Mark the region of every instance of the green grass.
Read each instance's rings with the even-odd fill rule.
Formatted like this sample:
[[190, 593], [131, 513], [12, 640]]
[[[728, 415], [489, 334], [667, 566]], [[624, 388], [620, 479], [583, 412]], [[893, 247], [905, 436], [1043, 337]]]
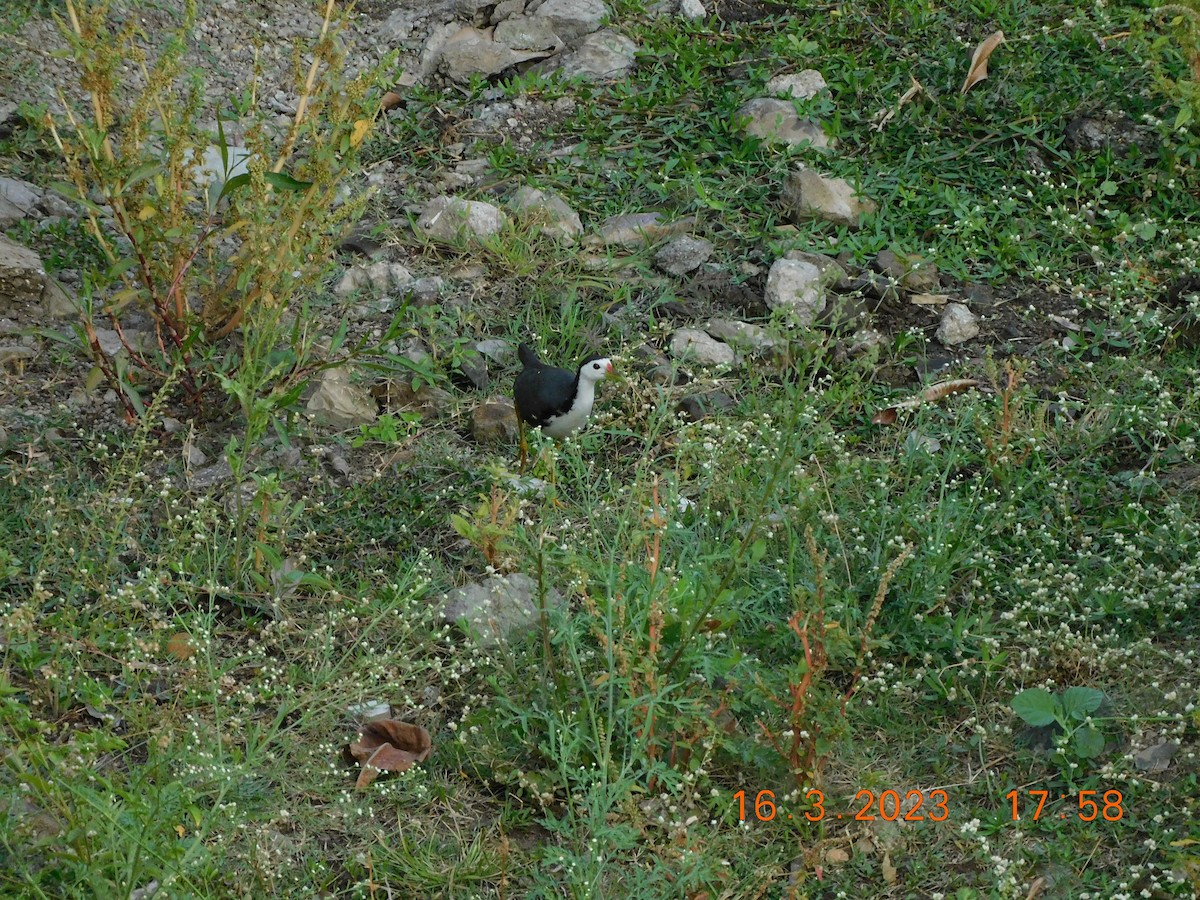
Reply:
[[[1200, 569], [1200, 358], [1184, 312], [1161, 304], [1162, 287], [1197, 265], [1197, 135], [1173, 128], [1186, 61], [1139, 4], [1063, 7], [978, 1], [961, 13], [913, 0], [901, 4], [795, 5], [799, 18], [730, 25], [652, 20], [626, 4], [615, 18], [643, 47], [635, 75], [614, 85], [569, 87], [524, 76], [506, 89], [549, 102], [570, 94], [577, 106], [546, 126], [546, 147], [584, 142], [575, 161], [497, 143], [487, 149], [493, 187], [529, 180], [562, 193], [586, 218], [650, 209], [695, 216], [724, 264], [767, 264], [790, 246], [845, 249], [861, 261], [887, 246], [922, 253], [952, 277], [991, 283], [1010, 300], [1037, 289], [1082, 309], [1076, 346], [1010, 344], [951, 372], [981, 378], [981, 388], [906, 412], [895, 428], [870, 424], [873, 413], [916, 392], [883, 373], [910, 373], [933, 349], [918, 330], [849, 362], [836, 351], [840, 335], [763, 322], [787, 347], [782, 363], [747, 366], [712, 380], [736, 400], [733, 410], [693, 424], [674, 415], [682, 389], [649, 385], [632, 362], [633, 345], [668, 328], [652, 311], [680, 287], [652, 273], [645, 251], [610, 269], [590, 267], [579, 252], [512, 228], [483, 249], [407, 246], [414, 272], [482, 264], [490, 287], [471, 303], [408, 311], [405, 326], [425, 340], [445, 385], [472, 339], [536, 335], [549, 356], [569, 360], [602, 343], [620, 362], [590, 429], [563, 446], [535, 442], [534, 475], [553, 479], [553, 503], [514, 493], [512, 448], [482, 449], [462, 439], [473, 396], [458, 391], [448, 420], [405, 423], [393, 443], [288, 426], [301, 461], [273, 466], [270, 452], [244, 486], [188, 491], [176, 437], [73, 418], [63, 411], [8, 445], [0, 462], [0, 886], [10, 896], [122, 896], [157, 881], [160, 896], [666, 897], [1188, 897], [1200, 889], [1200, 697], [1195, 678]], [[489, 570], [524, 572], [566, 597], [522, 637], [480, 649], [437, 618], [445, 591]], [[773, 73], [819, 67], [833, 90], [809, 105], [840, 141], [832, 156], [767, 148], [738, 134], [733, 114]], [[433, 182], [457, 164], [446, 148], [484, 87], [460, 95], [419, 95], [369, 154]], [[816, 224], [781, 229], [778, 183], [800, 161], [861, 182], [882, 210], [858, 233]], [[359, 706], [383, 702], [433, 735], [430, 760], [359, 792], [341, 750], [357, 734]], [[1011, 711], [1013, 697], [1035, 686], [1102, 690], [1094, 724], [1107, 741], [1096, 758], [1053, 749]], [[1081, 150], [1067, 140], [1067, 123], [1080, 112], [1127, 114], [1141, 130], [1135, 150]], [[886, 821], [878, 802], [885, 791], [918, 792], [927, 814], [944, 791], [945, 821]], [[957, 91], [974, 43], [998, 27], [1010, 38], [993, 56], [990, 78], [964, 96]], [[1078, 821], [1080, 791], [1122, 792], [1120, 820]], [[86, 267], [91, 251], [62, 228], [49, 267]], [[1180, 745], [1164, 772], [1140, 770], [1133, 754], [1168, 740]], [[354, 461], [349, 486], [309, 448], [332, 445]], [[913, 76], [926, 91], [874, 130]], [[495, 545], [464, 539], [451, 514], [494, 532]], [[623, 333], [604, 316], [628, 308], [644, 318]], [[815, 788], [823, 792], [825, 820], [808, 823]], [[493, 388], [505, 390], [514, 372], [492, 365]], [[755, 799], [775, 802], [770, 822], [755, 817]], [[1032, 821], [1036, 790], [1056, 798]], [[219, 448], [233, 424], [199, 436]], [[870, 791], [875, 819], [856, 821]]]

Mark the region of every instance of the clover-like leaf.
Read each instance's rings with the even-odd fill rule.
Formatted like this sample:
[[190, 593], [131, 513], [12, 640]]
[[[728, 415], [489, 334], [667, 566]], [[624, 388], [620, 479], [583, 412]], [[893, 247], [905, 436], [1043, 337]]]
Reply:
[[1075, 731], [1073, 737], [1074, 748], [1076, 755], [1082, 759], [1089, 759], [1098, 756], [1103, 750], [1105, 741], [1103, 735], [1095, 728], [1089, 725], [1080, 728]]
[[1014, 711], [1023, 721], [1032, 726], [1044, 726], [1054, 722], [1058, 718], [1059, 708], [1054, 696], [1044, 688], [1030, 688], [1021, 692], [1012, 699], [1011, 706]]
[[1092, 688], [1080, 687], [1070, 687], [1061, 694], [1061, 705], [1065, 717], [1082, 720], [1098, 709], [1104, 698], [1103, 692]]

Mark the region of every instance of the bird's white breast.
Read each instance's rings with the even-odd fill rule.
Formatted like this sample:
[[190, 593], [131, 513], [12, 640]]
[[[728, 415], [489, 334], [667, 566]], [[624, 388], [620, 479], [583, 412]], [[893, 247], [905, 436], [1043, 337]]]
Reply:
[[595, 396], [595, 383], [585, 379], [580, 379], [577, 395], [570, 409], [564, 414], [552, 418], [541, 428], [542, 432], [556, 439], [562, 439], [582, 428], [587, 422], [593, 408]]

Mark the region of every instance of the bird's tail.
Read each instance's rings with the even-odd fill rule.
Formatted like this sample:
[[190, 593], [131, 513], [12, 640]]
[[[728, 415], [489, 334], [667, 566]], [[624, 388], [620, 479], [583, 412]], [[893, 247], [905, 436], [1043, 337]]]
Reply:
[[520, 343], [518, 347], [518, 356], [523, 366], [537, 368], [543, 365], [536, 353], [528, 344]]

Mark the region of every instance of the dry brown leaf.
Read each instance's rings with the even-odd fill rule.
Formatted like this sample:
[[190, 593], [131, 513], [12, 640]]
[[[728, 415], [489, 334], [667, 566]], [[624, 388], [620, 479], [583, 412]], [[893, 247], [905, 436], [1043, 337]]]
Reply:
[[892, 864], [889, 853], [885, 853], [882, 863], [881, 868], [882, 875], [886, 883], [891, 884], [895, 884], [898, 874], [897, 868]]
[[892, 425], [897, 421], [899, 410], [913, 409], [928, 402], [935, 402], [957, 393], [964, 391], [979, 384], [978, 379], [955, 379], [934, 384], [927, 387], [914, 397], [901, 401], [879, 411], [872, 417], [871, 424]]
[[185, 661], [195, 654], [195, 649], [188, 634], [181, 632], [173, 635], [168, 639], [166, 647], [167, 653], [171, 656], [180, 661]]
[[849, 861], [850, 857], [849, 853], [845, 850], [841, 848], [831, 848], [826, 853], [825, 857], [827, 862], [832, 865], [843, 864]]
[[950, 295], [944, 294], [922, 293], [917, 293], [910, 296], [910, 302], [915, 305], [925, 305], [929, 306], [934, 305], [938, 306], [943, 305], [951, 299]]
[[871, 419], [872, 424], [883, 425], [891, 425], [895, 424], [898, 418], [897, 407], [888, 407], [877, 412]]
[[919, 81], [910, 72], [911, 86], [900, 98], [894, 108], [879, 111], [874, 129], [880, 131], [903, 107], [924, 90]]
[[403, 95], [394, 91], [388, 91], [383, 96], [381, 100], [381, 107], [384, 112], [402, 104], [404, 100]]
[[1032, 882], [1027, 893], [1026, 900], [1033, 900], [1040, 895], [1046, 884], [1046, 879], [1040, 876]]
[[980, 383], [977, 379], [958, 379], [941, 382], [931, 385], [923, 390], [920, 395], [921, 401], [934, 402], [976, 386]]
[[976, 84], [988, 77], [987, 63], [992, 52], [1001, 44], [1005, 42], [1005, 37], [1002, 31], [996, 31], [978, 45], [973, 54], [969, 70], [960, 92], [964, 94]]
[[349, 754], [361, 764], [362, 768], [356, 783], [357, 788], [365, 787], [375, 780], [383, 771], [403, 772], [417, 762], [425, 761], [431, 751], [431, 739], [427, 731], [420, 726], [391, 719], [377, 719], [365, 724], [358, 740], [347, 747]]

